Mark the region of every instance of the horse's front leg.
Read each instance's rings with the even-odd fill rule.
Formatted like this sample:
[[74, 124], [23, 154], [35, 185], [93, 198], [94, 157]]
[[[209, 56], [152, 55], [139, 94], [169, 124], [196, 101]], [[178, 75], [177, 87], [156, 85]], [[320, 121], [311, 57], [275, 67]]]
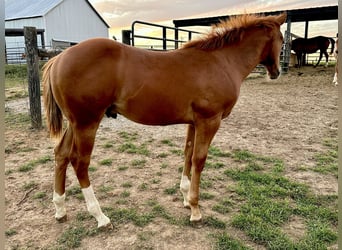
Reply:
[[190, 124], [191, 125], [188, 125], [187, 135], [185, 143], [184, 154], [185, 161], [181, 179], [180, 186], [180, 190], [183, 195], [183, 203], [184, 207], [190, 208], [190, 206], [188, 198], [188, 194], [190, 187], [190, 174], [192, 162], [192, 158], [194, 145], [194, 139], [195, 131], [194, 126]]
[[192, 171], [190, 187], [188, 195], [188, 199], [190, 206], [191, 210], [191, 214], [190, 221], [196, 222], [201, 220], [202, 216], [199, 207], [199, 189], [201, 173], [204, 167], [208, 152], [209, 147], [211, 142], [219, 127], [221, 119], [221, 116], [218, 116], [212, 119], [196, 121], [195, 132], [195, 139], [192, 158]]

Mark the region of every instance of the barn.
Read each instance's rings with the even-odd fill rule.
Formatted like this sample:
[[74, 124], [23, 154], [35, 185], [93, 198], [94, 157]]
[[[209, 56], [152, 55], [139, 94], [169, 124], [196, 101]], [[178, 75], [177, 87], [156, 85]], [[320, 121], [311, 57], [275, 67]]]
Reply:
[[92, 37], [108, 37], [108, 30], [109, 26], [97, 12], [88, 0], [84, 0], [6, 0], [5, 3], [6, 52], [9, 54], [16, 54], [15, 50], [23, 50], [25, 46], [24, 44], [23, 31], [23, 26], [35, 26], [38, 30], [38, 46], [46, 47], [50, 47], [59, 42], [66, 42], [66, 44], [73, 44]]

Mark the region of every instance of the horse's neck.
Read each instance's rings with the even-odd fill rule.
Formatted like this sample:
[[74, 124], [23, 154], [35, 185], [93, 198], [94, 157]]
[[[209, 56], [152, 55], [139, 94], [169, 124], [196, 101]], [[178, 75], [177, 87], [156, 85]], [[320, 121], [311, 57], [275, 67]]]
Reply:
[[261, 61], [262, 55], [266, 44], [269, 39], [264, 36], [252, 36], [246, 36], [245, 35], [246, 39], [241, 41], [241, 42], [233, 47], [230, 52], [226, 54], [228, 58], [233, 55], [234, 61], [238, 66], [241, 77], [241, 80], [245, 79], [251, 72]]

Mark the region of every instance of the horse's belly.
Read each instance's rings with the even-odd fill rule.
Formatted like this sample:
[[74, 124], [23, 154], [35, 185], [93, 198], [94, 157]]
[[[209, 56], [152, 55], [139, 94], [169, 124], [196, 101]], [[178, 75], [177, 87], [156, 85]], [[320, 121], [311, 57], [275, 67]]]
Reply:
[[192, 120], [187, 108], [183, 106], [179, 106], [175, 104], [169, 104], [165, 102], [151, 102], [146, 100], [141, 102], [130, 101], [126, 102], [124, 106], [117, 105], [117, 112], [132, 121], [146, 125], [167, 125], [185, 123], [191, 123]]

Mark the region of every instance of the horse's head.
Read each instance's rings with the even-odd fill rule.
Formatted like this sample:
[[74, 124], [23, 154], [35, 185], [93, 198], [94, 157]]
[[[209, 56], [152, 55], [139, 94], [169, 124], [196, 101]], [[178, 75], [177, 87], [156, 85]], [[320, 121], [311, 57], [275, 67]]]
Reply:
[[286, 13], [282, 14], [274, 17], [274, 21], [275, 25], [270, 26], [266, 27], [266, 31], [269, 38], [269, 40], [266, 44], [263, 51], [261, 58], [261, 62], [260, 63], [266, 67], [269, 75], [271, 79], [277, 79], [280, 73], [280, 55], [283, 43], [283, 36], [280, 31], [280, 27], [286, 20]]

